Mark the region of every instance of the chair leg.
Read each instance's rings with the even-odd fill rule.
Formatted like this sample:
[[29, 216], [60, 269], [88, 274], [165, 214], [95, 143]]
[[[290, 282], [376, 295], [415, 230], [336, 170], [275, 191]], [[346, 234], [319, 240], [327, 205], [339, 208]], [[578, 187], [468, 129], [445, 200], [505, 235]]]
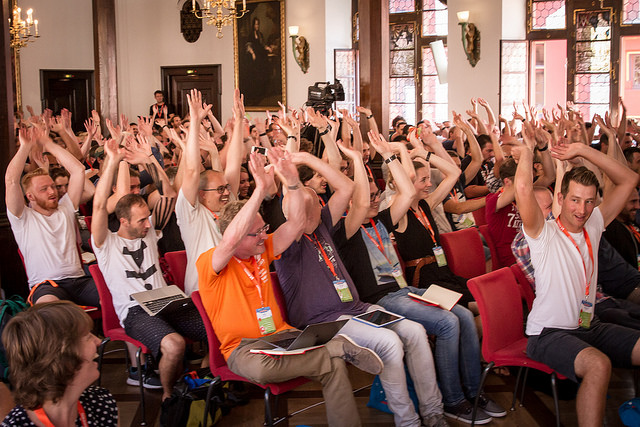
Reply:
[[518, 374], [517, 374], [515, 386], [513, 394], [512, 404], [510, 409], [511, 411], [515, 411], [515, 406], [517, 395], [518, 388], [520, 383], [521, 375], [522, 375], [523, 367], [521, 367], [523, 366], [519, 367]]
[[212, 381], [208, 388], [205, 405], [204, 413], [203, 418], [202, 427], [207, 427], [208, 423], [208, 418], [210, 403], [213, 392], [214, 387], [219, 386], [221, 380], [220, 376], [216, 376]]
[[551, 377], [551, 382], [552, 392], [554, 400], [554, 404], [556, 415], [556, 427], [560, 427], [560, 421], [559, 404], [557, 391], [556, 382], [557, 377], [555, 372], [552, 372]]
[[522, 386], [521, 396], [520, 401], [520, 407], [524, 407], [524, 396], [527, 379], [529, 370], [529, 368], [525, 368], [525, 372], [523, 381]]
[[138, 372], [141, 403], [142, 415], [142, 419], [141, 426], [147, 426], [146, 419], [145, 401], [144, 390], [143, 381], [144, 381], [142, 369], [142, 348], [138, 347], [136, 354], [136, 360]]
[[477, 412], [478, 405], [479, 399], [481, 393], [488, 374], [493, 367], [495, 362], [490, 362], [485, 368], [482, 373], [480, 385], [479, 385], [473, 407], [472, 416], [472, 420], [471, 427], [475, 427], [475, 419]]
[[111, 339], [107, 337], [102, 340], [102, 341], [99, 346], [98, 351], [98, 363], [99, 377], [97, 383], [98, 387], [102, 386], [101, 385], [102, 362], [103, 360], [104, 352], [106, 345]]
[[274, 426], [273, 425], [273, 420], [271, 404], [271, 398], [272, 394], [270, 389], [268, 386], [265, 390], [264, 394], [265, 406], [265, 421], [264, 425], [270, 427]]

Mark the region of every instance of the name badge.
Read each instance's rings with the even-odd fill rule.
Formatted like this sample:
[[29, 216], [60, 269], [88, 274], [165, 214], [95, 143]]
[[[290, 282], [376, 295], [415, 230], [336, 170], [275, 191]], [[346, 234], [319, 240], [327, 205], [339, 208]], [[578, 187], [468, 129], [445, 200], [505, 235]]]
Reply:
[[392, 271], [392, 276], [395, 278], [396, 282], [400, 288], [403, 288], [407, 286], [406, 280], [405, 279], [400, 268], [399, 267], [395, 267]]
[[442, 267], [447, 266], [447, 262], [446, 257], [443, 250], [441, 246], [435, 246], [433, 249], [434, 256], [435, 256], [438, 267]]
[[578, 322], [579, 326], [589, 330], [593, 312], [594, 311], [593, 304], [588, 301], [584, 300], [581, 303], [581, 307]]
[[257, 308], [256, 313], [260, 331], [261, 335], [267, 335], [275, 332], [276, 329], [272, 313], [270, 307]]
[[352, 302], [353, 298], [351, 293], [345, 280], [337, 280], [333, 281], [334, 288], [335, 288], [340, 298], [341, 302]]

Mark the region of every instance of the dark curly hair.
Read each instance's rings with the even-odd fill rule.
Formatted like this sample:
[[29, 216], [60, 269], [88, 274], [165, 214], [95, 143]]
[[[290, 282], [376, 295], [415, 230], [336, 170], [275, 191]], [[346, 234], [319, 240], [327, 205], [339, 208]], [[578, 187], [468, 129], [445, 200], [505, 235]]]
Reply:
[[49, 400], [55, 403], [63, 396], [67, 387], [73, 380], [76, 373], [82, 365], [82, 360], [79, 354], [80, 339], [92, 330], [92, 320], [81, 308], [69, 301], [57, 301], [48, 303], [37, 304], [25, 311], [18, 314], [7, 323], [2, 334], [2, 341], [6, 350], [9, 367], [9, 376], [13, 389], [13, 396], [16, 403], [30, 410], [40, 407], [45, 401]]

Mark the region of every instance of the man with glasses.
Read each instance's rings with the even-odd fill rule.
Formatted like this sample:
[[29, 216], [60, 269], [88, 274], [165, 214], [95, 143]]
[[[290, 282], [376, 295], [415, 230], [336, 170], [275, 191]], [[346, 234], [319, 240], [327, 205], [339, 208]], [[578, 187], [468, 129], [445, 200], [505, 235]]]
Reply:
[[201, 172], [202, 167], [198, 139], [202, 119], [207, 116], [211, 106], [203, 104], [201, 93], [193, 89], [188, 97], [190, 112], [190, 128], [183, 160], [185, 164], [183, 179], [176, 203], [175, 212], [187, 255], [187, 267], [185, 277], [185, 293], [189, 295], [198, 288], [198, 280], [195, 262], [202, 253], [218, 245], [222, 238], [217, 222], [220, 211], [231, 200], [236, 200], [239, 185], [241, 157], [237, 156], [238, 134], [241, 143], [242, 105], [238, 95], [234, 107], [236, 118], [231, 144], [228, 151], [226, 171], [205, 170]]

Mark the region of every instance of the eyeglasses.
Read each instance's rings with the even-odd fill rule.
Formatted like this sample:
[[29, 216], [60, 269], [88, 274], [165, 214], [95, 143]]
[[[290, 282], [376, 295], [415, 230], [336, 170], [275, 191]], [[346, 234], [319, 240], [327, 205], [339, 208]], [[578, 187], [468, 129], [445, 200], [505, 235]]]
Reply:
[[224, 194], [226, 190], [227, 191], [231, 192], [231, 185], [229, 184], [225, 184], [227, 185], [222, 185], [216, 188], [207, 189], [203, 189], [200, 191], [217, 191], [220, 195]]
[[382, 192], [379, 190], [375, 193], [370, 193], [370, 202], [372, 202], [376, 200], [377, 198], [381, 196]]
[[266, 224], [264, 226], [259, 229], [254, 233], [247, 233], [247, 236], [253, 237], [257, 237], [259, 235], [268, 231], [270, 225]]

